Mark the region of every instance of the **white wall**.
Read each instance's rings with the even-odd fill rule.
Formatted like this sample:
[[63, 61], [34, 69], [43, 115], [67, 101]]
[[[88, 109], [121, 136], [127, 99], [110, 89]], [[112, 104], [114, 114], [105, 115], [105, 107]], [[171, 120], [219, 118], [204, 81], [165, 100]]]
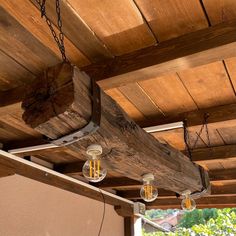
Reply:
[[[97, 236], [103, 212], [103, 203], [49, 186], [20, 176], [15, 175], [10, 177], [0, 178], [0, 235], [3, 236]], [[117, 215], [112, 206], [106, 204], [106, 213], [101, 236], [123, 236], [124, 234], [123, 218]]]

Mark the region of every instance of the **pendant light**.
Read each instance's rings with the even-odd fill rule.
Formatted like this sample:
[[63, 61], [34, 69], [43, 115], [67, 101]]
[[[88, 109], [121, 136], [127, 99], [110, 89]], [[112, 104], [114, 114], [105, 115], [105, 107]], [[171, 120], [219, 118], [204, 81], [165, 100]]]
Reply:
[[191, 191], [187, 190], [181, 195], [184, 197], [181, 203], [181, 206], [184, 211], [189, 212], [193, 211], [196, 207], [196, 205], [195, 201], [191, 196]]
[[100, 157], [102, 153], [102, 147], [99, 145], [95, 144], [88, 146], [87, 151], [88, 159], [83, 166], [82, 170], [84, 177], [90, 181], [91, 182], [98, 182], [102, 181], [105, 177], [107, 173], [107, 171], [106, 169], [102, 167], [102, 165]]
[[154, 175], [150, 173], [148, 174], [143, 175], [143, 185], [140, 190], [140, 195], [143, 200], [147, 202], [151, 202], [155, 200], [157, 198], [158, 194], [158, 190], [155, 184], [154, 179]]

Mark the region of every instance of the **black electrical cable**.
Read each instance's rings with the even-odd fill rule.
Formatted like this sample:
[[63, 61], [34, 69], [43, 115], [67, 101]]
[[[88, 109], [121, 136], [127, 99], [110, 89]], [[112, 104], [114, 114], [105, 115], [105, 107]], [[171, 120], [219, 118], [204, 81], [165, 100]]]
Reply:
[[103, 199], [103, 205], [104, 203], [103, 208], [103, 213], [101, 222], [98, 234], [98, 236], [100, 236], [104, 221], [105, 217], [106, 207], [105, 197], [104, 194], [103, 194], [101, 189], [99, 189], [100, 192]]

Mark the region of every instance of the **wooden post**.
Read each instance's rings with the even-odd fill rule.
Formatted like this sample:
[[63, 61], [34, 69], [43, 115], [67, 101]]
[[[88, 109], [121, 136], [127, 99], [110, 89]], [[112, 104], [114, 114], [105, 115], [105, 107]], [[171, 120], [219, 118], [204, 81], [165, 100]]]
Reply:
[[[84, 139], [66, 147], [78, 151], [78, 159], [87, 160], [86, 151], [87, 146], [94, 143], [99, 143], [103, 148], [103, 160], [108, 168], [128, 178], [140, 181], [142, 180], [142, 175], [148, 173], [153, 173], [157, 181], [159, 187], [180, 193], [187, 189], [193, 192], [202, 190], [202, 183], [199, 168], [180, 152], [168, 145], [164, 145], [160, 143], [151, 135], [147, 133], [128, 117], [128, 116], [113, 99], [101, 91], [101, 121], [99, 130], [95, 133]], [[52, 139], [56, 139], [70, 133], [82, 128], [90, 121], [92, 108], [91, 93], [91, 82], [89, 77], [77, 68], [69, 64], [60, 64], [52, 68], [47, 69], [40, 77], [36, 79], [29, 89], [25, 99], [22, 104], [24, 111], [23, 118], [25, 122], [39, 132]]]
[[124, 217], [124, 236], [134, 236], [134, 218], [132, 217]]

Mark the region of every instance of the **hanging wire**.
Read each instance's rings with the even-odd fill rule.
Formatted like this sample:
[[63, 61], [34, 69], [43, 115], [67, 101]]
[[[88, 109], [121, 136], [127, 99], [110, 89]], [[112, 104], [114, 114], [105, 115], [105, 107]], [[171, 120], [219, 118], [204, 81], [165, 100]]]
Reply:
[[102, 196], [103, 200], [103, 213], [101, 222], [98, 234], [98, 236], [100, 236], [104, 221], [106, 209], [106, 206], [105, 197], [100, 188], [99, 189], [99, 190]]
[[57, 25], [59, 30], [59, 34], [57, 35], [56, 31], [54, 29], [53, 24], [46, 14], [46, 0], [36, 0], [40, 8], [42, 18], [44, 17], [49, 28], [55, 41], [56, 42], [61, 53], [62, 59], [65, 62], [69, 61], [68, 60], [66, 56], [65, 48], [64, 43], [64, 34], [62, 30], [62, 24], [60, 8], [60, 0], [55, 0], [56, 5], [57, 21]]

